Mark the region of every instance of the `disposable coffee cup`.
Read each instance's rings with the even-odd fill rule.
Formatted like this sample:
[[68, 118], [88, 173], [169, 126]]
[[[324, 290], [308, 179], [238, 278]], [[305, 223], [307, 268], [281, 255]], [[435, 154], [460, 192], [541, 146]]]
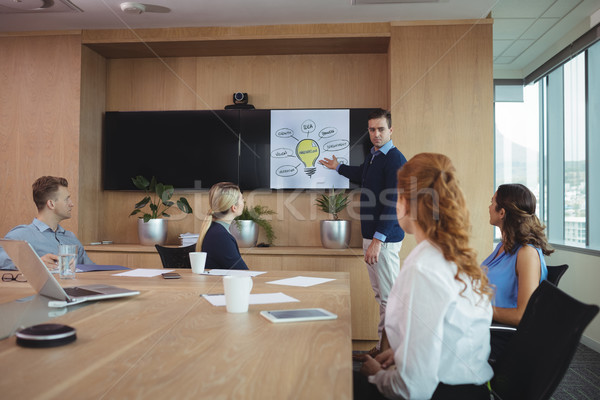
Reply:
[[59, 251], [58, 258], [59, 256], [59, 275], [61, 279], [74, 279], [76, 270], [77, 250], [77, 245], [69, 245], [61, 244], [58, 249]]
[[249, 297], [253, 284], [251, 277], [247, 276], [224, 276], [223, 279], [224, 288], [227, 311], [231, 313], [244, 313], [248, 311], [249, 301]]
[[190, 252], [189, 254], [192, 272], [196, 274], [201, 274], [204, 272], [207, 254], [206, 252]]

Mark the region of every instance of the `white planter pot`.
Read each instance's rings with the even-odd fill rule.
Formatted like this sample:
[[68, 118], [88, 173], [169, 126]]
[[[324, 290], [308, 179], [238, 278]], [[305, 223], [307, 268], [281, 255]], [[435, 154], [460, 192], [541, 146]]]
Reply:
[[351, 233], [351, 221], [343, 220], [322, 220], [320, 224], [321, 242], [324, 248], [339, 249], [348, 248], [350, 243]]
[[[232, 221], [230, 228], [230, 232], [235, 238], [238, 244], [238, 247], [244, 248], [248, 248], [255, 247], [258, 241], [259, 227], [254, 221], [248, 220], [239, 220], [241, 221]], [[238, 223], [239, 222], [239, 229], [238, 227]]]
[[145, 223], [143, 219], [138, 219], [138, 234], [139, 240], [142, 245], [153, 245], [157, 244], [161, 245], [165, 244], [167, 237], [168, 220], [164, 219], [152, 219]]

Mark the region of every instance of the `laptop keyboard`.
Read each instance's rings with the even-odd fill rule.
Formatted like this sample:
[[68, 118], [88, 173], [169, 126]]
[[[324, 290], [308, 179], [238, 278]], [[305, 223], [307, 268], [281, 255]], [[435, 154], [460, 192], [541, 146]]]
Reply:
[[101, 294], [101, 293], [94, 291], [77, 287], [67, 287], [69, 288], [64, 288], [65, 292], [70, 296], [75, 297], [82, 297]]

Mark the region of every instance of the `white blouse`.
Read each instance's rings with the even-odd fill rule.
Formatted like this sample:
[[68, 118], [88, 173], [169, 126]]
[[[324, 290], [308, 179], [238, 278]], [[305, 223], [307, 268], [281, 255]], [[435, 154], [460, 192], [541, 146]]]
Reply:
[[368, 378], [384, 396], [394, 399], [430, 399], [440, 382], [451, 385], [466, 384], [483, 384], [492, 378], [493, 372], [487, 361], [490, 353], [490, 336], [489, 329], [492, 318], [492, 308], [488, 299], [475, 294], [468, 278], [463, 278], [467, 286], [461, 295], [464, 285], [453, 278], [458, 268], [455, 264], [446, 260], [439, 249], [426, 240], [418, 244], [406, 259], [388, 298], [385, 320], [385, 326], [390, 345], [394, 352], [395, 365]]

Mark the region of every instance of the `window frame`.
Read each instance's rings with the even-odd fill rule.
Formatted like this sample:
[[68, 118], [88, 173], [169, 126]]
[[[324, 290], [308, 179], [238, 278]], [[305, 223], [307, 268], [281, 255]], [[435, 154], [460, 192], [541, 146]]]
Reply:
[[[578, 51], [572, 52], [569, 58], [564, 57], [551, 68], [544, 64], [545, 71], [534, 79], [525, 79], [522, 85], [538, 82], [539, 86], [539, 187], [538, 203], [540, 219], [546, 224], [549, 243], [556, 249], [564, 250], [596, 256], [600, 256], [600, 209], [591, 205], [600, 203], [600, 157], [593, 153], [593, 149], [600, 149], [600, 106], [600, 71], [600, 56], [600, 41], [591, 41], [585, 46], [579, 46]], [[586, 229], [585, 246], [580, 246], [565, 242], [565, 174], [566, 166], [565, 147], [564, 82], [564, 64], [581, 53], [585, 53], [585, 147], [585, 173]], [[496, 148], [494, 154], [494, 164], [496, 169]], [[495, 86], [502, 84], [501, 81], [494, 81]], [[586, 34], [582, 38], [589, 38], [590, 34]], [[496, 136], [493, 143], [496, 147]], [[599, 29], [597, 25], [594, 29]]]

